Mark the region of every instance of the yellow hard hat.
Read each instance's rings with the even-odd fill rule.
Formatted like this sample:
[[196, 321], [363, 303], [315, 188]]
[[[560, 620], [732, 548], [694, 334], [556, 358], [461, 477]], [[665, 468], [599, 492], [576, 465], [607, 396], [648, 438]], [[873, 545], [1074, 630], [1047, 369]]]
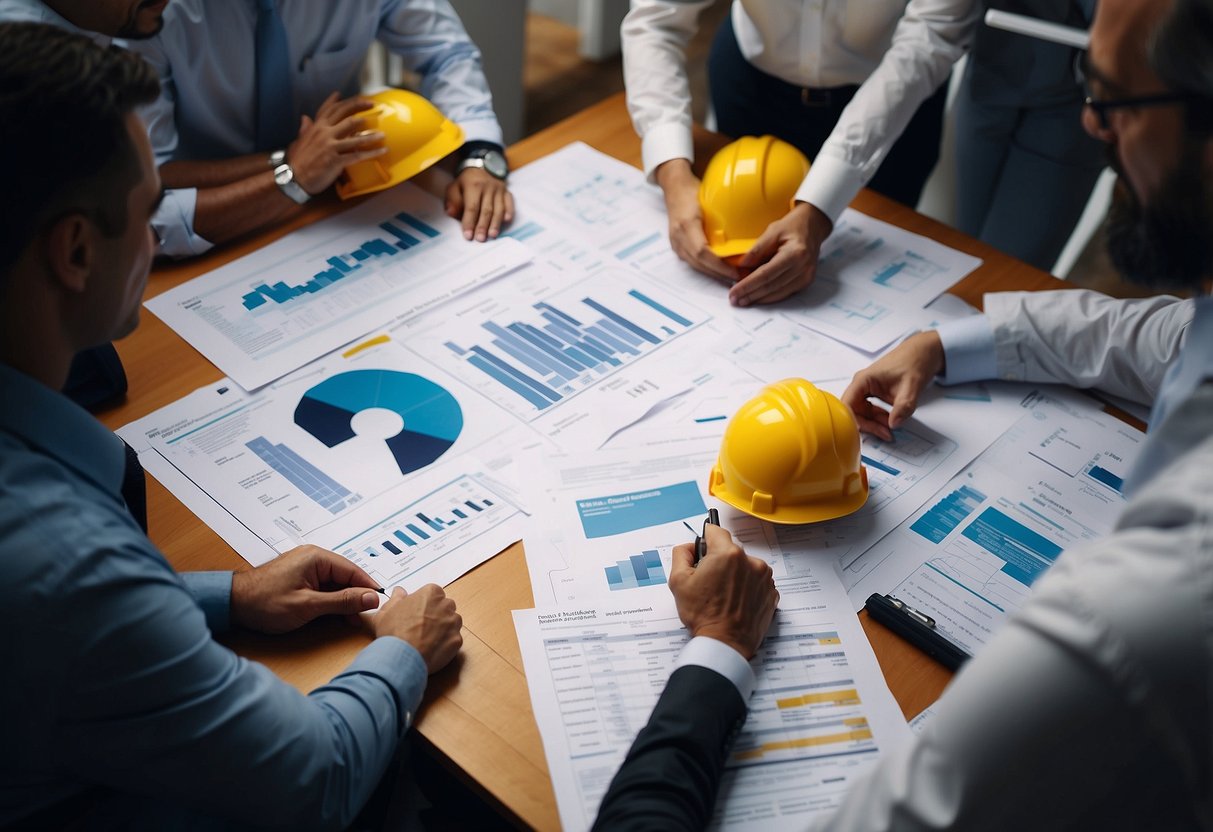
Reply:
[[366, 129], [382, 131], [385, 135], [386, 153], [376, 158], [359, 162], [346, 167], [336, 183], [336, 191], [343, 200], [391, 187], [412, 177], [460, 147], [463, 142], [463, 132], [424, 97], [406, 90], [388, 89], [368, 97], [376, 103], [373, 108], [360, 114], [366, 121]]
[[867, 469], [861, 464], [859, 431], [853, 414], [836, 396], [820, 390], [804, 379], [791, 378], [767, 386], [736, 413], [726, 428], [718, 460], [711, 473], [709, 493], [721, 500], [756, 517], [776, 523], [801, 524], [837, 518], [858, 510], [868, 498]]
[[758, 137], [743, 137], [722, 148], [710, 161], [701, 182], [699, 197], [708, 245], [713, 252], [723, 258], [741, 255], [747, 252], [771, 223], [787, 214], [793, 206], [794, 196], [810, 167], [808, 159], [795, 146], [769, 135]]

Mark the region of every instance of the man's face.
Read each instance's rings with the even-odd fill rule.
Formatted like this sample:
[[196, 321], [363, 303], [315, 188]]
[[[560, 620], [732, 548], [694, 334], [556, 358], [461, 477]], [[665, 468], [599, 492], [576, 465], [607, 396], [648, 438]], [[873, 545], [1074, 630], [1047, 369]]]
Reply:
[[162, 187], [154, 162], [145, 126], [135, 114], [128, 114], [126, 121], [127, 130], [139, 160], [139, 179], [125, 196], [127, 226], [122, 233], [113, 237], [99, 236], [96, 274], [90, 279], [85, 300], [92, 320], [104, 331], [97, 332], [92, 340], [99, 342], [119, 339], [131, 333], [138, 323], [141, 303], [155, 249], [155, 240], [149, 222], [161, 199]]
[[146, 39], [158, 33], [163, 25], [163, 13], [170, 0], [47, 0], [47, 4], [72, 24], [85, 30], [127, 39]]
[[[1090, 107], [1083, 113], [1084, 126], [1094, 136], [1107, 143], [1109, 162], [1118, 175], [1109, 217], [1108, 249], [1114, 265], [1128, 278], [1147, 285], [1196, 288], [1213, 273], [1213, 211], [1207, 141], [1185, 134], [1185, 110], [1181, 104], [1108, 110], [1106, 128]], [[1150, 67], [1147, 55], [1147, 39], [1171, 8], [1171, 0], [1145, 3], [1138, 0], [1102, 0], [1092, 27], [1088, 63], [1091, 95], [1097, 99], [1111, 100], [1172, 93]]]

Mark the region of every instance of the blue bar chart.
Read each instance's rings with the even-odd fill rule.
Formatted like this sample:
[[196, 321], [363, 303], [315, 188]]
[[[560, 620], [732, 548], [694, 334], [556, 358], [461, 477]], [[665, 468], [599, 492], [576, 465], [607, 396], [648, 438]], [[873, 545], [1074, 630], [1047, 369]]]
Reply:
[[605, 574], [610, 591], [615, 591], [666, 584], [667, 580], [658, 550], [645, 550], [639, 554], [631, 555], [628, 559], [618, 561], [616, 565], [605, 567]]
[[338, 514], [360, 498], [332, 479], [285, 444], [274, 444], [263, 437], [258, 437], [246, 443], [246, 447], [301, 491], [309, 498], [333, 514]]
[[1092, 464], [1086, 471], [1087, 476], [1094, 480], [1120, 494], [1123, 488], [1123, 478], [1113, 473], [1100, 465]]
[[331, 547], [379, 579], [385, 587], [405, 582], [409, 575], [433, 563], [492, 529], [505, 519], [520, 512], [514, 505], [475, 478], [465, 474], [432, 490], [347, 539]]
[[651, 288], [593, 286], [590, 291], [537, 302], [514, 311], [514, 316], [476, 322], [476, 330], [464, 332], [444, 342], [445, 351], [472, 372], [469, 381], [482, 392], [524, 418], [534, 418], [702, 323], [703, 315]]
[[965, 485], [951, 492], [911, 525], [911, 530], [933, 543], [937, 544], [969, 517], [972, 513], [987, 497], [971, 486]]
[[251, 291], [242, 297], [244, 309], [251, 311], [270, 303], [281, 305], [303, 296], [317, 293], [341, 281], [354, 277], [380, 261], [396, 259], [404, 252], [440, 236], [441, 232], [409, 213], [400, 211], [378, 225], [385, 235], [367, 240], [352, 251], [335, 253], [323, 260], [328, 267], [313, 274], [310, 279], [294, 285], [282, 280], [271, 283], [263, 281], [253, 286]]

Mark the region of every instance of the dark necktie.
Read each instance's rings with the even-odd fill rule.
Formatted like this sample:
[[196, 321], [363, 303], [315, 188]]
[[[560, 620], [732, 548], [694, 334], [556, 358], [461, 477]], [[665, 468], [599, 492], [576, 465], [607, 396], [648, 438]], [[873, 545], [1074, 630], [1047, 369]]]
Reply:
[[148, 530], [146, 488], [146, 483], [143, 468], [134, 449], [124, 442], [125, 456], [124, 474], [121, 489], [122, 496], [126, 503], [129, 512], [146, 534]]
[[255, 31], [256, 117], [256, 150], [266, 151], [284, 148], [294, 137], [298, 125], [294, 123], [292, 74], [286, 29], [275, 5], [275, 0], [257, 0], [258, 12]]

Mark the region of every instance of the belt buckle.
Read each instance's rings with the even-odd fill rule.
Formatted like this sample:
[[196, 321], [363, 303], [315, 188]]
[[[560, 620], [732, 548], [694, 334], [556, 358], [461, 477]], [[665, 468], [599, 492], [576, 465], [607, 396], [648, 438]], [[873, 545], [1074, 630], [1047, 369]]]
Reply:
[[834, 94], [834, 90], [828, 89], [801, 87], [801, 100], [803, 106], [812, 107], [828, 107], [833, 104]]

